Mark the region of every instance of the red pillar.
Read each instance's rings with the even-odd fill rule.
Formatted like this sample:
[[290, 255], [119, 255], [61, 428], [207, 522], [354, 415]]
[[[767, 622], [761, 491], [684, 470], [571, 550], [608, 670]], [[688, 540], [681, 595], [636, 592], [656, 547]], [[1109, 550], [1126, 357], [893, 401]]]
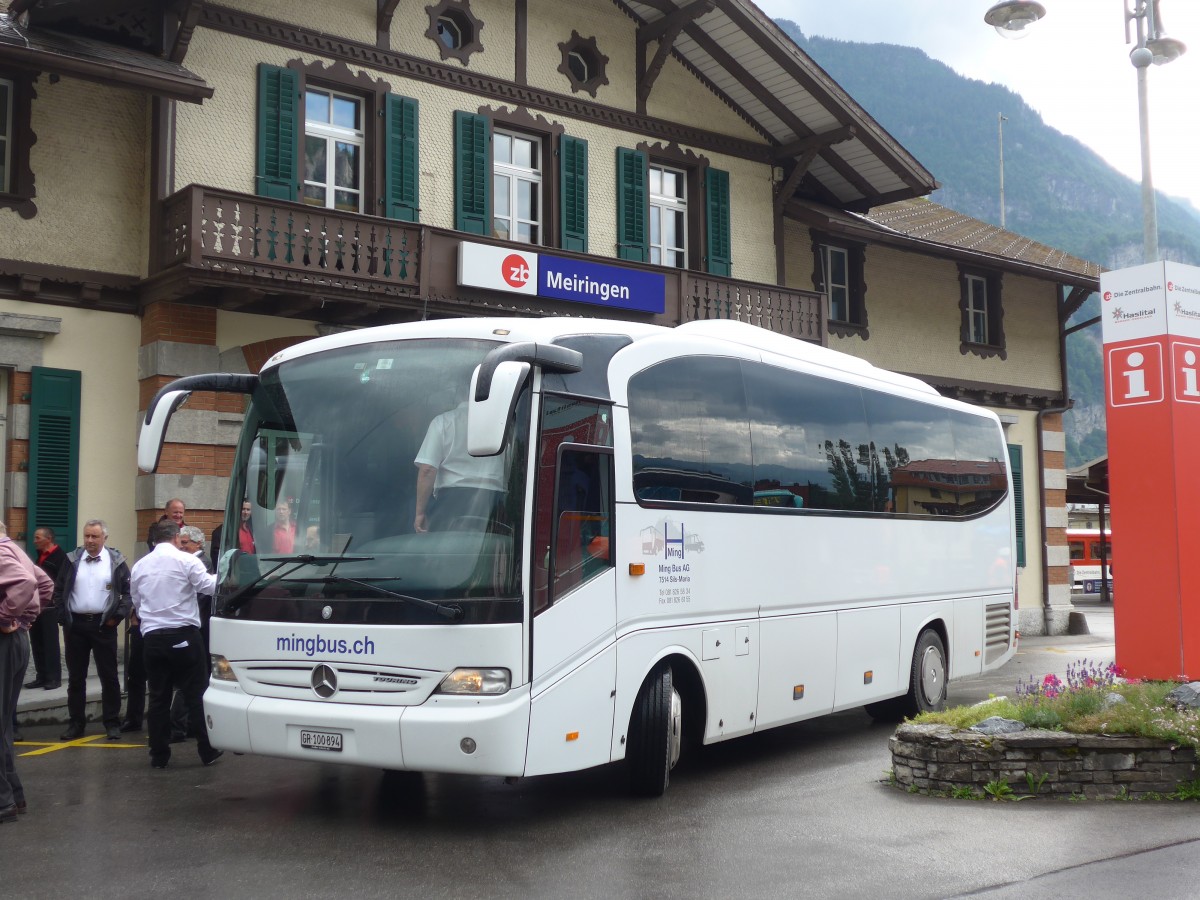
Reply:
[[1114, 559], [1116, 663], [1130, 677], [1164, 680], [1200, 678], [1200, 269], [1171, 262], [1158, 262], [1107, 273], [1101, 276], [1102, 307], [1112, 527], [1117, 554]]

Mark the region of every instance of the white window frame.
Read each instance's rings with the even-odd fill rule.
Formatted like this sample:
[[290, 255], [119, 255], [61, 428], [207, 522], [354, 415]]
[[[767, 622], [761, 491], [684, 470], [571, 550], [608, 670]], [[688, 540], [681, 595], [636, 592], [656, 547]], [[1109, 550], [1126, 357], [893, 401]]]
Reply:
[[[830, 304], [829, 318], [834, 321], [851, 323], [850, 298], [850, 254], [845, 248], [831, 245], [822, 245], [821, 249], [823, 269], [822, 277]], [[833, 281], [833, 258], [835, 254], [841, 257], [844, 282]], [[841, 309], [838, 313], [839, 294]]]
[[[650, 263], [684, 269], [688, 268], [688, 182], [687, 171], [652, 162], [649, 166], [649, 229]], [[667, 195], [653, 190], [654, 174], [657, 170], [661, 174], [670, 173], [676, 177], [682, 190], [682, 197]], [[675, 246], [667, 247], [663, 238], [662, 222], [664, 214], [678, 214], [682, 227], [677, 237]], [[675, 261], [667, 261], [672, 254], [676, 257]]]
[[[545, 226], [543, 211], [545, 200], [543, 185], [544, 152], [541, 140], [535, 136], [497, 127], [493, 132], [493, 236], [515, 242], [540, 245], [544, 242]], [[498, 137], [507, 137], [511, 142], [521, 141], [528, 142], [536, 155], [534, 166], [528, 167], [500, 160], [495, 152]], [[519, 217], [518, 212], [519, 188], [521, 184], [531, 185], [536, 194], [536, 202], [532, 204], [531, 217]], [[500, 189], [497, 184], [497, 178], [507, 178], [507, 214], [501, 215], [498, 211], [501, 207], [497, 200]], [[519, 225], [530, 226], [534, 236], [532, 241], [525, 241], [517, 235]], [[507, 237], [495, 226], [498, 221], [507, 222], [508, 230]]]
[[[362, 214], [364, 201], [366, 150], [365, 127], [367, 104], [363, 97], [320, 86], [307, 86], [305, 94], [305, 123], [304, 128], [305, 146], [302, 150], [302, 160], [307, 158], [307, 138], [314, 137], [326, 140], [325, 179], [324, 184], [304, 178], [304, 186], [324, 187], [326, 194], [323, 208], [335, 209], [336, 196], [339, 191], [358, 195], [357, 212]], [[356, 104], [359, 110], [360, 129], [349, 129], [326, 122], [311, 121], [307, 115], [307, 98], [310, 92], [329, 96], [331, 112], [335, 98], [347, 100]], [[337, 159], [336, 148], [338, 143], [350, 144], [358, 148], [358, 189], [340, 187], [336, 184], [335, 169]], [[303, 202], [314, 207], [319, 205], [302, 193]]]
[[0, 78], [0, 89], [7, 90], [6, 114], [0, 124], [0, 164], [3, 177], [0, 181], [0, 193], [11, 193], [13, 180], [12, 163], [13, 121], [13, 108], [16, 97], [16, 84], [8, 79]]
[[966, 274], [967, 298], [968, 335], [970, 343], [982, 345], [989, 345], [990, 324], [988, 314], [987, 280], [979, 276]]

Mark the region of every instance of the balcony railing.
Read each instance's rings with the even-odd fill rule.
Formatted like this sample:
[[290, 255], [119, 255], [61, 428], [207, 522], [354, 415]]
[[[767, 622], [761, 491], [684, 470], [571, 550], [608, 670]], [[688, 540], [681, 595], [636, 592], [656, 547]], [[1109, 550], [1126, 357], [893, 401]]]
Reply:
[[[227, 307], [360, 324], [397, 320], [398, 310], [420, 315], [472, 315], [506, 308], [505, 296], [458, 286], [457, 275], [458, 245], [465, 240], [499, 243], [453, 231], [358, 214], [349, 214], [192, 184], [163, 202], [148, 300], [182, 298], [208, 292], [209, 301]], [[734, 319], [809, 342], [827, 344], [824, 296], [818, 293], [683, 270], [621, 263], [665, 275], [665, 311], [652, 320], [665, 326], [701, 319]], [[514, 294], [510, 314], [543, 315], [588, 315], [586, 306], [522, 296], [518, 307]], [[597, 262], [597, 257], [554, 249], [555, 255]], [[503, 244], [519, 251], [528, 245]], [[596, 314], [612, 316], [611, 308]]]
[[296, 289], [345, 289], [409, 295], [418, 293], [421, 226], [391, 220], [312, 207], [193, 185], [165, 200], [156, 261], [162, 270], [181, 264], [223, 274], [248, 276], [293, 284]]

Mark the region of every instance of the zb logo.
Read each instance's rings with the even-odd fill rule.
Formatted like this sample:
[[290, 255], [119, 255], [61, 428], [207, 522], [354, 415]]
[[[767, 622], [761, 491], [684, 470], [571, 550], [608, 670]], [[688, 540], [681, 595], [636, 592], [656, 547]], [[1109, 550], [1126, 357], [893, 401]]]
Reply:
[[526, 287], [531, 277], [531, 271], [525, 258], [518, 254], [510, 254], [502, 262], [502, 277], [507, 284], [516, 289], [521, 289]]

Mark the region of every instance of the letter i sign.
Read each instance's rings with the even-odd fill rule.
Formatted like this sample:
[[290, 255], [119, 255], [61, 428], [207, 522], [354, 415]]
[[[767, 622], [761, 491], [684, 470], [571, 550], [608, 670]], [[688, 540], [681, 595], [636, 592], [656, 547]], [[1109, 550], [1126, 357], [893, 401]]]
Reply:
[[1111, 349], [1108, 351], [1110, 404], [1114, 407], [1119, 407], [1158, 403], [1165, 399], [1163, 381], [1162, 348], [1157, 342]]
[[1200, 368], [1200, 345], [1177, 341], [1172, 344], [1172, 366], [1175, 401], [1185, 403], [1200, 403], [1200, 377], [1197, 372]]

